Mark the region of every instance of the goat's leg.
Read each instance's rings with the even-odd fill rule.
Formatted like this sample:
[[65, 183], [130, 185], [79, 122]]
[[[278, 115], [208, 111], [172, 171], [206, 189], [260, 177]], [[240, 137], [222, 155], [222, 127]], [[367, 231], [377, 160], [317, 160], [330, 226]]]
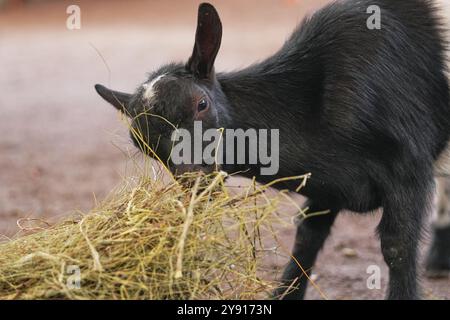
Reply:
[[431, 197], [433, 180], [431, 176], [429, 179], [422, 179], [416, 182], [409, 180], [406, 186], [394, 182], [387, 190], [386, 198], [383, 203], [383, 215], [378, 230], [380, 236], [382, 253], [389, 268], [389, 285], [387, 298], [395, 300], [412, 300], [420, 298], [417, 276], [417, 264], [418, 246], [421, 235], [422, 218], [427, 210]]
[[[299, 299], [303, 299], [306, 291], [308, 280], [301, 269], [299, 263], [309, 276], [318, 254], [330, 232], [331, 227], [337, 215], [338, 210], [332, 210], [331, 212], [320, 215], [307, 218], [302, 221], [297, 227], [297, 231], [292, 255], [295, 259], [291, 259], [286, 267], [282, 277], [282, 286], [275, 291], [274, 298], [281, 298], [290, 300]], [[317, 205], [312, 201], [308, 201], [304, 207], [309, 207], [308, 212], [314, 213], [324, 211], [329, 209]]]
[[426, 266], [427, 276], [432, 277], [436, 277], [447, 276], [450, 271], [450, 178], [440, 178], [438, 181], [438, 188], [437, 218], [433, 225], [433, 241], [426, 260]]

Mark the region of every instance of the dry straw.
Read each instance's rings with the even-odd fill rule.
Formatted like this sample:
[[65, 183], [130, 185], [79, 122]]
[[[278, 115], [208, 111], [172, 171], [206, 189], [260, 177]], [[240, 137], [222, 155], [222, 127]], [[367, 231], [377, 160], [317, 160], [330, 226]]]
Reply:
[[[230, 195], [224, 184], [225, 173], [218, 173], [207, 176], [196, 174], [186, 175], [180, 180], [164, 183], [159, 180], [144, 178], [128, 181], [88, 214], [74, 217], [40, 231], [0, 244], [0, 299], [235, 299], [247, 299], [266, 298], [276, 284], [261, 277], [264, 272], [261, 267], [264, 257], [276, 250], [266, 248], [267, 236], [275, 240], [274, 223], [280, 223], [279, 215], [275, 214], [281, 196], [268, 197], [263, 191], [270, 186], [250, 186], [240, 194]], [[292, 178], [304, 183], [306, 176]]]

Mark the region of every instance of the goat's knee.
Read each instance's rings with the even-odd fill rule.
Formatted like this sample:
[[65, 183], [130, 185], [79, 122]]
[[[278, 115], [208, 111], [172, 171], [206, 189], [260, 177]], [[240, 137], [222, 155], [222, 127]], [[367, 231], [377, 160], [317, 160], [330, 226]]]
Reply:
[[403, 241], [397, 238], [387, 238], [389, 239], [382, 238], [381, 243], [381, 250], [385, 261], [389, 268], [393, 271], [400, 271], [406, 266], [415, 263], [415, 248], [411, 244], [407, 244]]

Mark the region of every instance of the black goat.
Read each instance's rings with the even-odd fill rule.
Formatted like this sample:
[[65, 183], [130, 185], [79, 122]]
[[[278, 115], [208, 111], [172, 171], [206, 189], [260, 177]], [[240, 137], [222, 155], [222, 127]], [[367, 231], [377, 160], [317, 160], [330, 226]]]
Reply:
[[[203, 128], [279, 129], [279, 172], [270, 176], [259, 174], [261, 163], [236, 165], [224, 164], [221, 169], [228, 171], [241, 171], [244, 176], [255, 177], [263, 183], [276, 178], [312, 173], [312, 177], [301, 193], [309, 198], [307, 205], [311, 212], [330, 210], [329, 214], [306, 219], [298, 228], [293, 254], [307, 271], [311, 269], [337, 215], [342, 209], [363, 213], [383, 207], [383, 216], [378, 228], [383, 256], [389, 267], [390, 280], [387, 298], [392, 299], [419, 299], [416, 268], [417, 252], [424, 215], [428, 209], [434, 186], [434, 164], [444, 151], [450, 136], [449, 84], [446, 75], [444, 31], [431, 0], [346, 0], [330, 4], [302, 22], [278, 52], [265, 60], [240, 71], [228, 73], [214, 73], [214, 62], [221, 43], [222, 27], [217, 11], [209, 4], [200, 5], [194, 50], [187, 64], [169, 64], [159, 69], [133, 94], [119, 93], [99, 85], [95, 88], [104, 99], [133, 117], [133, 128], [140, 130], [145, 143], [153, 147], [160, 158], [167, 160], [173, 170], [211, 170], [209, 165], [175, 165], [169, 161], [172, 146], [170, 122], [178, 127], [193, 131], [194, 121], [202, 121]], [[303, 298], [307, 283], [296, 263], [291, 261], [285, 270], [283, 281], [287, 286], [297, 279], [292, 292], [285, 298]], [[368, 28], [368, 7], [380, 9], [380, 28]], [[296, 190], [297, 185], [287, 183], [280, 187]], [[150, 109], [155, 116], [147, 116]]]

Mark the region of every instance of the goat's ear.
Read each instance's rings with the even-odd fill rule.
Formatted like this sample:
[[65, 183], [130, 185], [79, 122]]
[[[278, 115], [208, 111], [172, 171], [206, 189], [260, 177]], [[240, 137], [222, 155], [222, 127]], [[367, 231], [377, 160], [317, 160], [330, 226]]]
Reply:
[[215, 8], [211, 4], [203, 3], [199, 5], [198, 14], [198, 20], [194, 47], [192, 55], [188, 61], [187, 65], [187, 69], [193, 73], [197, 77], [201, 79], [211, 79], [214, 75], [214, 62], [220, 47], [222, 35], [222, 25], [218, 14]]
[[125, 113], [127, 112], [127, 109], [129, 105], [132, 95], [130, 94], [120, 92], [111, 90], [101, 85], [97, 84], [95, 88], [97, 92], [101, 97], [112, 105], [117, 109]]

